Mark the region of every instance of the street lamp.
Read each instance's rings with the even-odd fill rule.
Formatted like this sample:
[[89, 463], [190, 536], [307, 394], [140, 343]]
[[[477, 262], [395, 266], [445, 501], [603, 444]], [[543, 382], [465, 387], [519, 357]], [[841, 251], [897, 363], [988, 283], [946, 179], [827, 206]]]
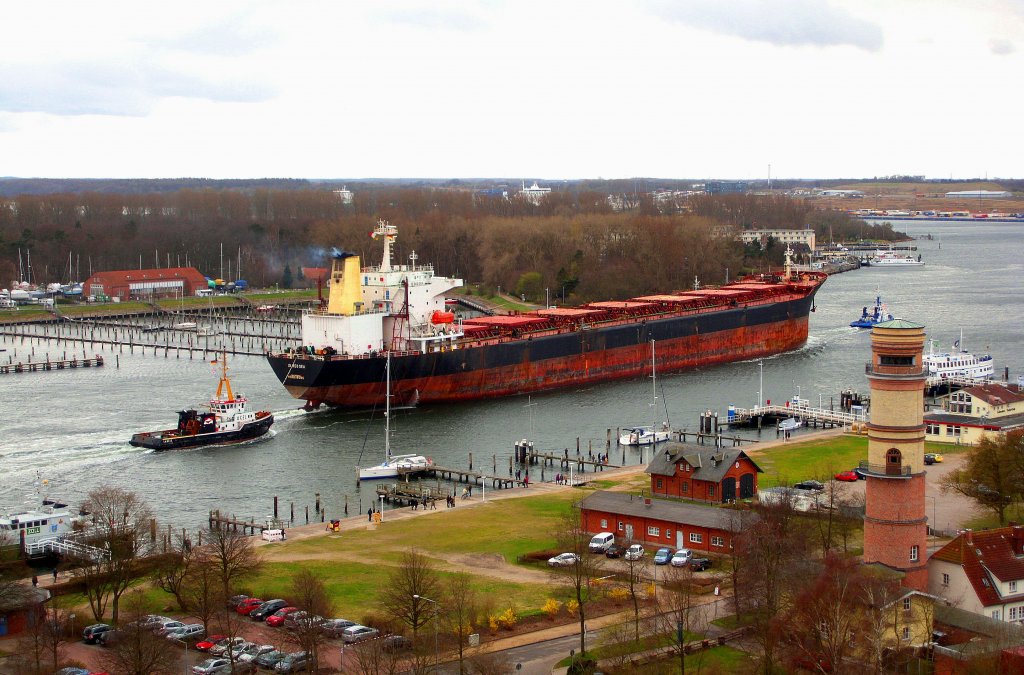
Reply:
[[937, 500], [935, 496], [930, 495], [926, 495], [926, 498], [933, 500], [933, 520], [931, 528], [933, 533], [933, 535], [937, 527]]
[[435, 663], [439, 663], [438, 630], [438, 619], [440, 604], [434, 600], [418, 594], [413, 594], [413, 598], [417, 600], [424, 600], [433, 604], [435, 608], [434, 624], [435, 628]]

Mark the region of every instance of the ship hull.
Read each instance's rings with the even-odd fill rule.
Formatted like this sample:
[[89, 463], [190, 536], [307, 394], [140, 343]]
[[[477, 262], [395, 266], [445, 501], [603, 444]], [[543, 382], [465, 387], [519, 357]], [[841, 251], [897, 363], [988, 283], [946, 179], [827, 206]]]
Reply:
[[268, 432], [274, 420], [273, 414], [246, 424], [239, 430], [227, 432], [214, 432], [180, 436], [174, 435], [175, 430], [135, 434], [129, 442], [131, 446], [148, 448], [158, 451], [242, 442], [261, 437]]
[[[657, 372], [671, 372], [772, 355], [796, 349], [806, 342], [815, 288], [805, 296], [778, 302], [642, 321], [598, 329], [576, 331], [441, 352], [392, 356], [391, 391], [397, 403], [465, 401], [533, 392], [641, 376], [650, 372], [650, 340], [657, 340]], [[268, 362], [291, 395], [313, 406], [324, 404], [345, 407], [367, 407], [385, 403], [385, 357], [359, 358], [300, 358], [268, 353]]]

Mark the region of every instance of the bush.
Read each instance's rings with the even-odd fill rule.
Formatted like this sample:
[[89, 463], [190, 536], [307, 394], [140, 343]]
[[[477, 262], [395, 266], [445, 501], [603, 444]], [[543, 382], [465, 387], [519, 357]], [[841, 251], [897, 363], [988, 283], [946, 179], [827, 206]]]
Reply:
[[619, 603], [623, 602], [628, 599], [630, 595], [629, 591], [625, 588], [621, 587], [615, 587], [607, 594], [614, 602]]
[[550, 619], [554, 619], [559, 612], [561, 605], [559, 601], [553, 598], [549, 598], [542, 607], [542, 612], [547, 615]]
[[574, 599], [570, 599], [570, 600], [566, 602], [565, 606], [568, 613], [573, 616], [577, 616], [579, 609], [579, 605], [578, 601]]
[[497, 625], [502, 628], [510, 630], [516, 625], [518, 618], [516, 611], [513, 607], [510, 607], [496, 618]]

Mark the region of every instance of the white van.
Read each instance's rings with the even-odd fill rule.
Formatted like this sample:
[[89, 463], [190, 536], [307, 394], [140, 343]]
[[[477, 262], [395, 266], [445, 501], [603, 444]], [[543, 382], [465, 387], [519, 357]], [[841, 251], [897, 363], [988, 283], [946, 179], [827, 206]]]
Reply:
[[589, 551], [592, 553], [605, 553], [614, 542], [614, 534], [610, 532], [603, 532], [594, 536], [589, 543]]

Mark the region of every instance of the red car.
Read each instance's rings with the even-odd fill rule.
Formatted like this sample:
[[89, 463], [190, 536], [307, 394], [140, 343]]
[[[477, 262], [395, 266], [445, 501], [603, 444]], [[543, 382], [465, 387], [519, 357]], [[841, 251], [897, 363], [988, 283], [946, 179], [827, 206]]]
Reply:
[[834, 479], [841, 482], [858, 482], [858, 476], [853, 470], [849, 470], [839, 472], [834, 475]]
[[239, 604], [236, 608], [236, 612], [244, 616], [248, 615], [252, 611], [264, 603], [260, 598], [248, 598]]
[[298, 607], [286, 607], [279, 610], [267, 618], [266, 621], [267, 625], [274, 627], [278, 627], [282, 625], [288, 616], [288, 615], [298, 611]]
[[196, 650], [205, 652], [210, 650], [215, 645], [222, 640], [226, 639], [227, 636], [218, 634], [209, 636], [195, 645]]

